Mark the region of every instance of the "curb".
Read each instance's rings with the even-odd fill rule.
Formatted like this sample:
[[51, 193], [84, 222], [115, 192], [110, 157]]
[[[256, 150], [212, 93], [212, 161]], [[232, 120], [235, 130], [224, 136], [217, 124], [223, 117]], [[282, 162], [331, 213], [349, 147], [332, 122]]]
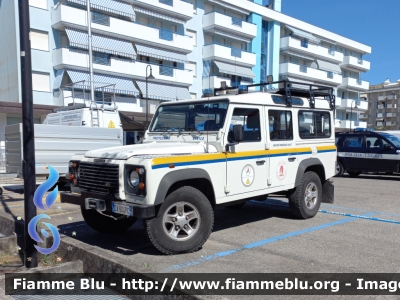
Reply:
[[[65, 263], [57, 265], [53, 268], [58, 267], [58, 273], [61, 273], [61, 267], [65, 268], [66, 264], [70, 264], [79, 261], [81, 273], [122, 273], [145, 274], [149, 273], [149, 269], [136, 265], [134, 269], [128, 268], [121, 264], [117, 261], [109, 258], [107, 251], [102, 249], [68, 237], [60, 233], [61, 241], [58, 250], [58, 255]], [[17, 235], [22, 234], [24, 229], [22, 222], [12, 220], [10, 217], [0, 213], [0, 227], [5, 235], [13, 234], [11, 230], [16, 230]], [[222, 296], [212, 295], [186, 295], [179, 299], [221, 300], [225, 300], [226, 298]], [[138, 295], [123, 295], [124, 297], [132, 299], [138, 299]], [[35, 268], [35, 270], [42, 269], [44, 273], [49, 272], [49, 267], [43, 267], [41, 268]], [[46, 243], [50, 247], [52, 243], [52, 238], [47, 238]], [[73, 252], [68, 250], [69, 246], [73, 248]], [[10, 239], [14, 238], [15, 242], [18, 238], [14, 237], [10, 237]], [[66, 273], [66, 270], [62, 268], [62, 273]]]

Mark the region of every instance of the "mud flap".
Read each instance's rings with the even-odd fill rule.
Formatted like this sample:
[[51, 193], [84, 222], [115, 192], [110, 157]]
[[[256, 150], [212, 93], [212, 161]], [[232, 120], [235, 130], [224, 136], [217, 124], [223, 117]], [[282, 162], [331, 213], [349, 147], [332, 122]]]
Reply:
[[326, 180], [323, 184], [322, 189], [322, 202], [325, 203], [333, 204], [334, 202], [334, 186], [330, 180]]

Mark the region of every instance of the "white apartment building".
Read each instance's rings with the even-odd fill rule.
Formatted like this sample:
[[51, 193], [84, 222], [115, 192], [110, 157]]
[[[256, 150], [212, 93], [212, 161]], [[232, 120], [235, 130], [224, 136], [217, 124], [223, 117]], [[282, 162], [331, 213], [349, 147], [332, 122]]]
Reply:
[[[367, 109], [367, 103], [359, 100], [359, 93], [367, 91], [370, 85], [361, 79], [363, 72], [370, 70], [370, 63], [363, 58], [372, 51], [370, 47], [281, 13], [281, 0], [205, 0], [90, 0], [95, 94], [96, 100], [108, 99], [115, 94], [118, 109], [136, 121], [144, 121], [146, 95], [150, 100], [150, 114], [161, 101], [171, 101], [202, 96], [205, 90], [219, 87], [224, 80], [229, 87], [265, 81], [267, 75], [273, 75], [275, 80], [282, 78], [305, 82], [332, 86], [336, 92], [336, 126], [338, 131], [351, 127], [366, 127], [366, 122], [359, 121], [359, 112]], [[87, 0], [29, 0], [30, 8], [33, 89], [35, 122], [40, 123], [53, 108], [88, 99], [90, 94], [89, 73]], [[8, 42], [0, 44], [0, 141], [4, 141], [4, 126], [21, 121], [20, 65], [19, 54], [18, 0], [2, 1], [0, 9], [0, 40]], [[149, 80], [146, 88], [146, 78], [150, 73], [150, 67], [154, 79]]]

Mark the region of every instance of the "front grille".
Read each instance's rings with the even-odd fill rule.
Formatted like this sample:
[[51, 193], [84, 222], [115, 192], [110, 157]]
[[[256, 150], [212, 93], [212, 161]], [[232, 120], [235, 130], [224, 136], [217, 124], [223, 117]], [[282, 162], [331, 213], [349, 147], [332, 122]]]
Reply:
[[89, 191], [96, 191], [106, 193], [111, 193], [118, 192], [119, 186], [119, 165], [113, 164], [100, 163], [84, 162], [80, 162], [79, 167], [79, 171], [78, 184], [81, 189]]

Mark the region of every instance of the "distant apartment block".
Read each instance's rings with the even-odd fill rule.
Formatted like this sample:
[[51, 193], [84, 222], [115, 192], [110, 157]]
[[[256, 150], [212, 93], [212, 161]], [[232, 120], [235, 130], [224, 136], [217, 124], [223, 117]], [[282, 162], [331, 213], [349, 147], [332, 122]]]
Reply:
[[368, 123], [368, 127], [377, 129], [400, 130], [400, 78], [397, 82], [391, 83], [388, 79], [380, 84], [371, 85], [369, 90], [364, 94], [368, 101], [368, 110], [360, 115], [360, 120], [364, 120]]

